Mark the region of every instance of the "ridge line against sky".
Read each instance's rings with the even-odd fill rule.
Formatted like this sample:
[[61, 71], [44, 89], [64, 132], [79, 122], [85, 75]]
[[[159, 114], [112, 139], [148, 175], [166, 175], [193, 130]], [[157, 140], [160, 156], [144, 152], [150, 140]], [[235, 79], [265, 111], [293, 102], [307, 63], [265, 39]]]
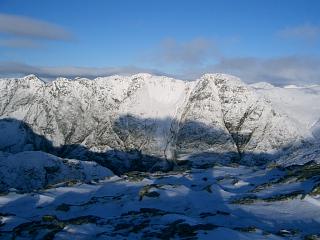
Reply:
[[72, 0], [68, 1], [12, 0], [2, 0], [0, 4], [0, 76], [16, 76], [33, 73], [46, 78], [54, 78], [58, 76], [72, 77], [81, 76], [90, 78], [118, 74], [131, 74], [139, 72], [147, 72], [159, 75], [168, 75], [187, 80], [194, 79], [207, 72], [222, 72], [235, 75], [250, 83], [264, 81], [278, 85], [291, 84], [307, 84], [320, 83], [320, 2], [309, 0], [258, 1], [250, 0], [234, 1], [230, 0], [222, 1], [170, 1], [152, 2], [143, 0], [131, 1], [106, 1]]

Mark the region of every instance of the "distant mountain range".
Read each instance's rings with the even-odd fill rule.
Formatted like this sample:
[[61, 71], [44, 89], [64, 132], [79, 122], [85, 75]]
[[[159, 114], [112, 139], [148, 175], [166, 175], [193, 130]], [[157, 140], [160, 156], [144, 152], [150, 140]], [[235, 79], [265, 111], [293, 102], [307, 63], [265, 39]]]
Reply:
[[248, 85], [233, 76], [222, 74], [207, 74], [195, 81], [184, 81], [166, 77], [153, 76], [149, 74], [139, 74], [131, 76], [116, 76], [97, 78], [93, 80], [78, 78], [72, 80], [60, 78], [46, 84], [34, 75], [16, 79], [0, 79], [0, 114], [2, 121], [0, 131], [0, 149], [5, 152], [16, 153], [28, 150], [38, 150], [54, 154], [61, 157], [95, 161], [119, 173], [131, 170], [147, 170], [170, 169], [174, 163], [187, 160], [194, 165], [209, 164], [213, 162], [235, 162], [253, 165], [265, 164], [278, 159], [284, 154], [289, 159], [294, 157], [289, 153], [306, 148], [314, 150], [314, 143], [319, 135], [320, 102], [320, 86], [298, 87], [294, 86], [276, 87], [266, 83]]

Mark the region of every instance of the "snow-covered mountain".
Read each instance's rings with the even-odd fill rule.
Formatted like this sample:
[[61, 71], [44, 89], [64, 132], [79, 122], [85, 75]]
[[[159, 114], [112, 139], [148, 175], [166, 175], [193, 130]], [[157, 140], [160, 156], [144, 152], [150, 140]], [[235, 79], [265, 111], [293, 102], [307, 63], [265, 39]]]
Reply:
[[[245, 84], [238, 78], [222, 74], [207, 74], [195, 81], [190, 82], [145, 74], [139, 74], [131, 76], [111, 76], [92, 80], [80, 78], [72, 80], [62, 78], [46, 83], [33, 75], [18, 79], [1, 79], [0, 84], [0, 115], [2, 120], [0, 147], [3, 151], [16, 152], [27, 150], [41, 150], [67, 157], [89, 160], [96, 160], [106, 166], [123, 171], [134, 168], [138, 165], [150, 170], [170, 167], [168, 161], [185, 159], [203, 162], [217, 158], [221, 161], [239, 160], [245, 163], [262, 163], [280, 151], [303, 139], [306, 132], [301, 130], [296, 119], [280, 109], [274, 107], [272, 102], [260, 94], [260, 90]], [[7, 131], [9, 122], [17, 129]], [[15, 134], [15, 138], [5, 134]]]
[[299, 87], [295, 86], [277, 87], [266, 83], [246, 84], [236, 77], [222, 74], [207, 74], [195, 81], [189, 82], [146, 74], [129, 76], [113, 76], [91, 80], [80, 78], [72, 80], [61, 78], [45, 83], [33, 75], [17, 79], [1, 79], [0, 85], [0, 239], [231, 239], [320, 239], [320, 234], [320, 158], [319, 139], [320, 127], [320, 86]]
[[250, 85], [255, 89], [258, 94], [261, 94], [270, 99], [274, 108], [284, 113], [292, 119], [299, 125], [299, 129], [306, 134], [304, 135], [313, 134], [313, 137], [317, 137], [317, 130], [320, 126], [319, 124], [320, 122], [320, 85], [302, 86], [298, 86], [292, 85], [281, 87], [277, 87], [270, 84], [260, 83]]

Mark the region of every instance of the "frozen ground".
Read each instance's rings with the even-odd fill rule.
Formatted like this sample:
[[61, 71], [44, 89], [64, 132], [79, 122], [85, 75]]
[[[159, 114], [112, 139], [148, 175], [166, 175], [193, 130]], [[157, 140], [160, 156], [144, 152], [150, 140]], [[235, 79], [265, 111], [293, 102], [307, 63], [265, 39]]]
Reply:
[[318, 165], [310, 163], [302, 167], [276, 168], [264, 170], [239, 166], [217, 166], [207, 169], [196, 169], [155, 174], [133, 172], [121, 177], [113, 176], [101, 181], [88, 184], [82, 184], [73, 182], [26, 194], [19, 194], [13, 189], [8, 193], [0, 197], [1, 225], [0, 229], [1, 239], [162, 239], [318, 239], [320, 232], [320, 171]]

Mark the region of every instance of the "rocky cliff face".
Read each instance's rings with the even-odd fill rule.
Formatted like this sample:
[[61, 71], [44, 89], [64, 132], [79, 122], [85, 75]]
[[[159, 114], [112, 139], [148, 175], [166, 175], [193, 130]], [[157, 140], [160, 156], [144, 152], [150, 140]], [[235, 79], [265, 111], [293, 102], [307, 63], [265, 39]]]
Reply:
[[[121, 171], [132, 170], [136, 168], [149, 170], [170, 167], [170, 162], [185, 159], [202, 162], [215, 160], [224, 161], [234, 160], [252, 164], [263, 163], [270, 157], [302, 138], [295, 123], [287, 116], [273, 109], [271, 102], [257, 94], [254, 89], [232, 76], [220, 74], [208, 74], [193, 82], [187, 82], [170, 78], [154, 76], [147, 74], [138, 74], [131, 76], [114, 76], [90, 80], [81, 78], [73, 80], [59, 78], [49, 83], [45, 83], [33, 75], [18, 79], [1, 79], [0, 84], [0, 114], [2, 121], [0, 125], [0, 147], [1, 151], [18, 152], [26, 150], [41, 150], [62, 156], [86, 160], [95, 160], [115, 170]], [[15, 131], [6, 131], [12, 127]]]

